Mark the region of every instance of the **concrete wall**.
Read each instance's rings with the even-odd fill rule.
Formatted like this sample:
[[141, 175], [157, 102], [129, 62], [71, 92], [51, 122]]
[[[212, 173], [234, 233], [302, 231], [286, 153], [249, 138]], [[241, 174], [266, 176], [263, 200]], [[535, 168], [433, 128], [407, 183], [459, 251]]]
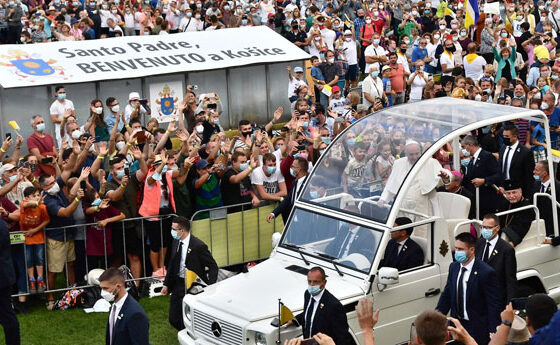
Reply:
[[[287, 94], [288, 86], [287, 65], [304, 67], [304, 62], [281, 63], [208, 71], [165, 75], [131, 79], [113, 80], [76, 84], [65, 84], [68, 99], [74, 102], [79, 124], [85, 123], [89, 114], [89, 105], [92, 99], [101, 99], [104, 105], [107, 97], [112, 96], [117, 98], [123, 110], [127, 102], [129, 91], [139, 91], [142, 97], [149, 97], [149, 83], [177, 80], [182, 81], [185, 90], [187, 84], [198, 84], [197, 94], [216, 91], [220, 96], [224, 107], [220, 120], [221, 125], [227, 129], [236, 128], [239, 120], [245, 119], [263, 124], [272, 118], [274, 110], [279, 106], [283, 106], [284, 112], [282, 120], [287, 121], [290, 116], [290, 105]], [[2, 126], [0, 132], [3, 139], [8, 131], [15, 135], [8, 122], [15, 119], [20, 127], [24, 139], [32, 133], [30, 122], [31, 116], [39, 114], [44, 117], [48, 131], [54, 136], [54, 125], [50, 122], [49, 111], [50, 104], [54, 101], [54, 86], [39, 86], [35, 87], [8, 89], [0, 89], [0, 119]]]

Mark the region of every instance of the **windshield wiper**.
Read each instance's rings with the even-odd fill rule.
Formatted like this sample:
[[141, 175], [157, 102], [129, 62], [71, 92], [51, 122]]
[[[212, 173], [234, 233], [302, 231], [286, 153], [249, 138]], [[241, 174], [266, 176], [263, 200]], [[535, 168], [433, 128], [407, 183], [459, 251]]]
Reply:
[[307, 266], [311, 265], [310, 264], [303, 254], [300, 247], [296, 245], [287, 243], [284, 243], [283, 246], [294, 250], [299, 254], [306, 265]]
[[326, 254], [325, 253], [315, 252], [315, 254], [319, 256], [330, 260], [338, 274], [342, 277], [344, 275], [340, 270], [337, 263], [334, 261], [338, 259], [337, 257]]

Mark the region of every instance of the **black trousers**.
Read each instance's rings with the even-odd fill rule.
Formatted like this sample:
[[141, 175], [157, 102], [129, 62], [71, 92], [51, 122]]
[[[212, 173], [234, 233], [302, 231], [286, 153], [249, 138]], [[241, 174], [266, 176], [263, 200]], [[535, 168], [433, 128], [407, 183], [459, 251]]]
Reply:
[[171, 325], [179, 331], [183, 330], [185, 328], [182, 315], [183, 311], [182, 305], [182, 301], [185, 294], [185, 282], [183, 278], [178, 278], [178, 279], [174, 286], [169, 289], [171, 293], [170, 300], [169, 317], [169, 321]]
[[15, 313], [12, 307], [11, 300], [11, 287], [5, 287], [0, 289], [0, 324], [2, 325], [4, 332], [6, 345], [20, 345], [20, 334], [19, 323]]

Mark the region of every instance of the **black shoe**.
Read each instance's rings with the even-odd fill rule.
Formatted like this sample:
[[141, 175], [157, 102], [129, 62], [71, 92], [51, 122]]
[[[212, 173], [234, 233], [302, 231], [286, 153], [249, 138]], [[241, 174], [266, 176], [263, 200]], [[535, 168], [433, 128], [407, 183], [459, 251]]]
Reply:
[[28, 314], [29, 312], [29, 310], [26, 302], [23, 302], [18, 301], [14, 302], [14, 310], [15, 310], [17, 314]]

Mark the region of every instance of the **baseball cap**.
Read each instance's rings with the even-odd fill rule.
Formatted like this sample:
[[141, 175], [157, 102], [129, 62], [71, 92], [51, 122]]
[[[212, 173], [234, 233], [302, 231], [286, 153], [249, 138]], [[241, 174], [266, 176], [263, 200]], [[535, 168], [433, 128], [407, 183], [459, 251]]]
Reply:
[[8, 163], [3, 165], [0, 167], [0, 176], [1, 176], [8, 171], [9, 171], [15, 168], [16, 167], [12, 164]]
[[139, 100], [140, 98], [139, 93], [137, 92], [133, 92], [129, 93], [129, 101], [135, 100]]
[[383, 72], [387, 70], [391, 69], [391, 67], [387, 65], [386, 65], [382, 67], [382, 72]]
[[268, 18], [274, 17], [274, 14], [273, 13], [269, 13], [268, 16]]
[[75, 18], [72, 18], [70, 24], [71, 22], [71, 26], [72, 25], [78, 22], [79, 21]]
[[332, 87], [332, 93], [339, 92], [341, 91], [339, 86], [336, 86]]
[[295, 67], [294, 69], [294, 73], [301, 73], [305, 72], [303, 70], [303, 68], [298, 66], [299, 67]]
[[199, 160], [196, 164], [195, 162], [195, 168], [198, 169], [203, 169], [207, 167], [208, 166], [208, 162], [204, 159]]
[[352, 31], [350, 30], [345, 30], [344, 33], [344, 35], [352, 35]]

